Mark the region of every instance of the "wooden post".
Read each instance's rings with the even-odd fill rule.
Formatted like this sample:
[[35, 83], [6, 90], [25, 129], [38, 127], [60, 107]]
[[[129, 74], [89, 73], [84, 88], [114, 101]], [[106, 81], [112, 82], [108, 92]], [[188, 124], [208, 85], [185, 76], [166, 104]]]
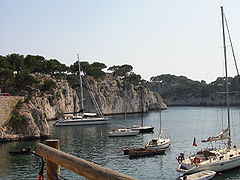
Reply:
[[40, 156], [47, 159], [55, 164], [57, 164], [70, 170], [74, 172], [91, 180], [136, 180], [135, 178], [119, 173], [115, 171], [87, 161], [85, 160], [69, 154], [53, 148], [40, 143], [38, 143], [35, 147], [35, 153]]
[[[60, 173], [60, 166], [52, 162], [51, 160], [47, 159], [46, 164], [47, 180], [51, 180], [56, 179], [58, 173], [59, 175]], [[51, 140], [46, 140], [46, 145], [47, 145], [53, 148], [58, 149], [59, 149], [60, 145], [59, 144], [59, 140], [53, 139], [49, 139]]]

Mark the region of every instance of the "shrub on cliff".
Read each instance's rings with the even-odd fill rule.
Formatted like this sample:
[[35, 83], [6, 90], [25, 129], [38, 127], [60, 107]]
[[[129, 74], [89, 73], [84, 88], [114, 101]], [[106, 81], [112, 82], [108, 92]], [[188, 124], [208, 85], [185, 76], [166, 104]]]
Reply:
[[141, 75], [133, 73], [131, 73], [131, 74], [125, 77], [124, 80], [129, 83], [136, 85], [138, 85], [141, 81]]
[[10, 86], [12, 86], [14, 81], [14, 76], [13, 71], [7, 68], [3, 69], [0, 69], [0, 80], [1, 84], [0, 88], [1, 88], [3, 92], [7, 92]]
[[52, 80], [45, 80], [43, 85], [42, 86], [41, 90], [45, 92], [47, 91], [52, 92], [54, 88], [58, 87], [57, 86], [56, 83]]
[[113, 66], [108, 68], [108, 70], [112, 71], [114, 76], [118, 77], [116, 76], [118, 76], [123, 78], [127, 76], [131, 71], [132, 73], [133, 67], [130, 65], [125, 64], [121, 66]]
[[[106, 73], [102, 70], [107, 67], [104, 63], [95, 62], [91, 64], [87, 63], [89, 62], [84, 61], [82, 62], [80, 62], [81, 67], [81, 71], [83, 71], [86, 75], [94, 77], [96, 79], [100, 79], [105, 77], [106, 75]], [[71, 65], [69, 69], [71, 73], [77, 74], [79, 73], [79, 69], [78, 62], [77, 60], [73, 65]]]
[[38, 82], [33, 76], [28, 73], [30, 72], [23, 70], [25, 71], [18, 72], [15, 76], [15, 88], [18, 90], [27, 90], [28, 85], [29, 86], [33, 86], [33, 85], [38, 83]]

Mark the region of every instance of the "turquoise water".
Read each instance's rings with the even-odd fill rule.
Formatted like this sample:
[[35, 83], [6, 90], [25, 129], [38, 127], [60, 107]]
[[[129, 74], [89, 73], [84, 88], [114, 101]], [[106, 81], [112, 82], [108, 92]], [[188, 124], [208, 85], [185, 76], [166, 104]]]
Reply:
[[[154, 133], [143, 134], [133, 137], [107, 137], [108, 133], [111, 129], [125, 127], [140, 124], [141, 120], [141, 114], [133, 114], [127, 115], [126, 120], [123, 115], [110, 116], [110, 125], [86, 127], [52, 127], [51, 138], [56, 138], [60, 140], [61, 150], [103, 166], [137, 178], [145, 180], [164, 179], [176, 179], [181, 175], [175, 171], [178, 164], [175, 158], [181, 152], [194, 152], [206, 146], [199, 141], [209, 135], [216, 135], [218, 132], [212, 129], [220, 130], [225, 123], [221, 120], [225, 115], [221, 108], [207, 107], [169, 107], [168, 110], [162, 112], [162, 117], [165, 134], [170, 135], [172, 142], [170, 149], [165, 152], [165, 155], [158, 155], [150, 157], [131, 159], [127, 156], [123, 155], [123, 150], [126, 148], [143, 147], [152, 138], [158, 136], [159, 130], [159, 112], [154, 111], [144, 114], [144, 125], [154, 125]], [[32, 155], [10, 156], [7, 151], [31, 147], [41, 141], [25, 141], [21, 142], [0, 143], [0, 179], [36, 179], [40, 159]], [[239, 131], [240, 117], [239, 119], [240, 109], [239, 107], [232, 108], [233, 125], [232, 134], [236, 136], [233, 140], [237, 146], [240, 146]], [[240, 179], [240, 167], [231, 171], [225, 172], [217, 176], [213, 179]], [[61, 168], [61, 175], [67, 179], [85, 179], [74, 173]], [[192, 146], [193, 137], [196, 137], [199, 146], [196, 148]]]

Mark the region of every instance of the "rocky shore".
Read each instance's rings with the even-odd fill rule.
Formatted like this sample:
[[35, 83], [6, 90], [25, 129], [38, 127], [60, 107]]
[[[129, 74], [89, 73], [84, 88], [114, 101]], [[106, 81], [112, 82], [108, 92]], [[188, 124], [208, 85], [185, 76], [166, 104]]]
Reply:
[[[34, 87], [29, 87], [32, 89], [26, 93], [25, 99], [23, 102], [19, 102], [15, 108], [12, 108], [11, 115], [2, 125], [0, 128], [0, 141], [8, 141], [30, 139], [46, 137], [50, 136], [50, 127], [47, 120], [56, 119], [64, 112], [71, 112], [80, 110], [79, 95], [79, 88], [73, 89], [66, 80], [58, 80], [53, 78], [49, 75], [39, 74], [32, 75], [42, 84], [47, 80], [52, 81], [57, 85], [53, 89], [43, 92], [39, 89]], [[100, 108], [105, 115], [126, 113], [135, 113], [142, 112], [142, 108], [145, 112], [156, 109], [159, 109], [160, 104], [162, 109], [166, 109], [166, 106], [159, 94], [151, 91], [147, 88], [143, 88], [130, 84], [124, 85], [124, 91], [121, 82], [122, 80], [109, 75], [105, 79], [96, 81], [92, 78], [88, 77], [91, 89], [98, 103]], [[94, 112], [95, 110], [89, 96], [85, 88], [84, 92], [85, 102], [85, 110], [89, 112]]]

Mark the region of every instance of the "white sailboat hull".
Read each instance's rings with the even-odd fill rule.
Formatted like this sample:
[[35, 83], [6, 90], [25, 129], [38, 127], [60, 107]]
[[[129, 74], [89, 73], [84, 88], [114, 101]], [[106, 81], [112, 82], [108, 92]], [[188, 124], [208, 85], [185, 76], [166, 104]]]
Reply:
[[81, 119], [72, 119], [60, 120], [56, 121], [55, 126], [77, 126], [94, 125], [101, 125], [108, 124], [109, 122], [107, 118], [83, 118]]
[[204, 166], [199, 166], [189, 170], [183, 171], [179, 169], [178, 170], [179, 172], [183, 172], [185, 174], [190, 174], [206, 170], [212, 170], [210, 171], [220, 172], [232, 169], [240, 166], [240, 158], [233, 160], [224, 162], [220, 162], [215, 164], [211, 164]]
[[189, 163], [189, 159], [185, 160], [181, 163], [179, 165], [177, 169], [178, 172], [181, 172], [185, 174], [190, 174], [206, 170], [211, 170], [216, 172], [220, 172], [232, 169], [240, 166], [240, 149], [238, 148], [234, 149], [226, 150], [222, 151], [218, 151], [221, 152], [223, 156], [224, 155], [222, 158], [217, 157], [214, 159], [205, 160], [204, 162], [198, 163]]
[[170, 146], [171, 142], [171, 140], [169, 139], [159, 139], [155, 142], [154, 143], [154, 139], [148, 143], [145, 147], [151, 149], [156, 150], [160, 149], [167, 148]]
[[115, 137], [130, 136], [135, 136], [139, 134], [139, 131], [135, 130], [127, 129], [119, 129], [115, 130], [112, 130], [111, 133], [110, 131], [108, 136], [111, 137]]

